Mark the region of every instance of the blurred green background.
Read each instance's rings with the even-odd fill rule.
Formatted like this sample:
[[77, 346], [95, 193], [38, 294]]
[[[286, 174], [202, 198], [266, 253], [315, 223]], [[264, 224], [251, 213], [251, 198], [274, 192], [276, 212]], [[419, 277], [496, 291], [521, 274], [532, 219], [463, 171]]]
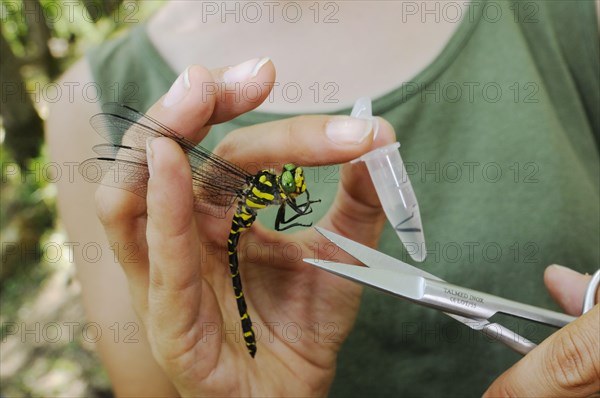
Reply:
[[[44, 167], [49, 164], [44, 143], [44, 123], [51, 95], [39, 95], [40, 87], [49, 87], [63, 72], [89, 49], [132, 25], [125, 18], [135, 12], [135, 20], [142, 22], [164, 2], [155, 0], [124, 1], [120, 0], [98, 1], [94, 0], [70, 1], [19, 0], [9, 1], [1, 0], [0, 5], [1, 40], [0, 47], [0, 69], [2, 92], [0, 115], [0, 161], [3, 169], [0, 193], [0, 230], [2, 246], [2, 258], [0, 272], [0, 393], [1, 397], [20, 396], [65, 396], [108, 397], [113, 396], [109, 381], [100, 364], [92, 342], [84, 338], [85, 319], [79, 298], [79, 287], [75, 277], [75, 264], [63, 252], [67, 239], [61, 229], [55, 206], [56, 189]], [[15, 97], [15, 90], [24, 94]]]

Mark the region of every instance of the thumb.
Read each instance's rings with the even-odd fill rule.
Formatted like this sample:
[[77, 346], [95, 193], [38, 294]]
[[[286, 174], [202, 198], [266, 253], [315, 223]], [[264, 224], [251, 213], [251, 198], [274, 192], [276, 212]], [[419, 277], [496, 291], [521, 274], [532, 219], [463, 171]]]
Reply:
[[[329, 211], [319, 222], [319, 226], [347, 236], [353, 239], [375, 247], [385, 221], [385, 215], [367, 169], [363, 162], [354, 164], [343, 164], [340, 173], [340, 185], [334, 201]], [[390, 123], [381, 118], [377, 118], [379, 127], [377, 136], [372, 145], [372, 149], [393, 143], [396, 139], [394, 130]]]
[[[550, 397], [573, 396], [587, 397], [600, 390], [600, 309], [600, 305], [595, 307], [551, 336], [525, 357], [502, 375], [491, 386], [483, 397], [525, 396], [546, 396]], [[570, 314], [577, 315], [581, 313], [584, 292], [591, 277], [558, 265], [551, 265], [546, 270], [544, 276], [545, 282], [553, 298]]]
[[483, 397], [511, 397], [515, 396], [540, 397], [562, 397], [566, 396], [587, 397], [600, 391], [600, 343], [599, 339], [600, 331], [600, 306], [596, 305], [593, 309], [586, 313], [551, 336], [496, 380], [485, 393]]
[[[584, 275], [560, 265], [552, 265], [546, 268], [544, 275], [544, 281], [548, 290], [555, 301], [568, 313], [575, 316], [581, 314], [584, 294], [591, 279], [591, 275]], [[599, 302], [600, 296], [596, 301]], [[599, 288], [598, 294], [600, 294]]]

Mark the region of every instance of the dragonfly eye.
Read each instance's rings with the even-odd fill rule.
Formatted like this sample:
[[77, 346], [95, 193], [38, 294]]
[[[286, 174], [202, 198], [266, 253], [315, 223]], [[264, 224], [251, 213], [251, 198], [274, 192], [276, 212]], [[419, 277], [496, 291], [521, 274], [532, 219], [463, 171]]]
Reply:
[[296, 188], [295, 184], [294, 177], [291, 171], [285, 169], [281, 175], [281, 185], [286, 194], [290, 194], [294, 192], [295, 192]]
[[290, 163], [283, 166], [283, 172], [281, 176], [281, 184], [286, 194], [290, 194], [294, 193], [299, 194], [303, 193], [306, 189], [306, 185], [304, 177], [302, 168]]

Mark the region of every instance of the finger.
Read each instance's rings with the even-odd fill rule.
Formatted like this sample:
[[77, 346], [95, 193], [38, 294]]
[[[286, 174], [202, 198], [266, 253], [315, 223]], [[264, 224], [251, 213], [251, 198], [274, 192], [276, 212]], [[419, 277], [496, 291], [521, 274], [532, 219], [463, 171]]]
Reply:
[[582, 310], [584, 295], [589, 282], [592, 276], [581, 274], [575, 271], [560, 265], [552, 265], [546, 268], [544, 275], [544, 281], [552, 297], [568, 314], [575, 315], [580, 315]]
[[[318, 223], [326, 228], [343, 234], [354, 239], [375, 247], [380, 233], [385, 221], [385, 217], [376, 192], [367, 169], [362, 161], [355, 164], [344, 164], [341, 170], [341, 183], [332, 206], [324, 218]], [[393, 127], [383, 119], [378, 119], [379, 130], [377, 138], [370, 149], [386, 145], [395, 142], [395, 133]]]
[[311, 166], [341, 163], [346, 162], [359, 156], [371, 147], [373, 136], [373, 122], [348, 116], [336, 116], [312, 115], [310, 116], [301, 116], [247, 127], [233, 131], [223, 140], [215, 150], [217, 154], [251, 171], [258, 171], [253, 169], [271, 168], [275, 165], [291, 163], [303, 166]]
[[[209, 97], [209, 102], [204, 98], [201, 87], [206, 83], [213, 83], [212, 73], [200, 66], [193, 66], [186, 69], [175, 81], [167, 93], [148, 110], [147, 115], [152, 118], [173, 129], [188, 139], [196, 141], [202, 137], [196, 135], [206, 123], [212, 113], [215, 106], [214, 101], [214, 96]], [[134, 196], [124, 192], [120, 192], [108, 187], [101, 186], [98, 191], [103, 205], [101, 215], [106, 224], [110, 225], [113, 221], [121, 225], [123, 219], [138, 217], [145, 214], [145, 200], [134, 200]], [[127, 143], [127, 132], [123, 136], [123, 141]]]
[[196, 143], [200, 142], [210, 129], [206, 126], [230, 120], [257, 107], [267, 98], [275, 78], [275, 68], [268, 58], [256, 58], [232, 67], [219, 68], [210, 71], [199, 65], [190, 66], [178, 77], [168, 92], [147, 111], [149, 115]]
[[241, 63], [235, 66], [211, 70], [215, 83], [214, 88], [207, 84], [204, 91], [215, 95], [215, 110], [206, 124], [212, 125], [230, 120], [259, 106], [268, 96], [275, 83], [275, 69], [269, 58], [256, 58]]
[[[274, 68], [271, 62], [260, 62], [256, 60], [251, 70], [248, 62], [236, 67], [219, 69], [211, 72], [199, 65], [189, 67], [176, 80], [168, 92], [156, 103], [151, 107], [147, 114], [194, 142], [200, 141], [208, 131], [207, 124], [232, 118], [257, 106], [256, 101], [246, 101], [242, 98], [232, 104], [229, 97], [221, 94], [221, 89], [227, 89], [227, 85], [216, 85], [216, 91], [210, 89], [215, 87], [215, 77], [222, 82], [225, 76], [228, 83], [250, 82], [265, 85], [274, 78]], [[96, 199], [99, 218], [105, 227], [109, 239], [114, 242], [127, 242], [139, 236], [139, 226], [145, 222], [146, 210], [146, 201], [124, 190], [118, 190], [101, 185], [97, 192]], [[145, 254], [145, 242], [137, 239], [134, 243], [139, 249], [139, 258], [126, 264], [122, 261], [125, 271], [134, 284], [145, 284], [147, 260]], [[265, 92], [258, 98], [259, 102], [265, 99], [269, 92]]]
[[[272, 63], [256, 59], [228, 69], [219, 69], [211, 72], [199, 65], [191, 66], [184, 71], [175, 81], [167, 93], [151, 107], [147, 114], [193, 142], [197, 143], [206, 135], [209, 129], [206, 125], [212, 122], [228, 120], [252, 109], [265, 99], [269, 92], [262, 93], [257, 101], [247, 101], [242, 97], [235, 101], [220, 90], [227, 90], [228, 85], [218, 84], [214, 81], [215, 76], [220, 79], [232, 72], [227, 79], [230, 84], [248, 83], [267, 84], [274, 78], [274, 69]], [[124, 220], [139, 217], [145, 215], [145, 201], [134, 196], [125, 191], [120, 192], [109, 187], [99, 186], [99, 214], [105, 225], [117, 224], [122, 225]], [[123, 139], [127, 140], [127, 133]]]
[[[376, 246], [386, 219], [367, 169], [363, 162], [352, 164], [344, 164], [341, 169], [340, 176], [340, 184], [334, 200], [328, 212], [317, 224], [322, 227], [372, 247]], [[395, 142], [395, 133], [393, 128], [386, 120], [378, 119], [378, 133], [376, 139], [368, 150]], [[341, 278], [333, 277], [327, 281], [329, 288], [336, 286], [349, 293], [360, 291], [357, 285]], [[351, 263], [356, 263], [356, 259], [341, 250], [334, 253], [335, 261], [339, 261]], [[331, 256], [331, 253], [324, 244], [322, 255]], [[307, 234], [311, 233], [315, 235], [313, 231], [303, 231]]]
[[585, 397], [600, 391], [600, 328], [600, 306], [596, 305], [593, 309], [551, 336], [496, 380], [485, 393], [483, 397], [504, 397], [525, 396], [562, 397], [566, 396]]
[[[148, 156], [151, 167], [151, 176], [148, 186], [148, 218], [146, 234], [149, 249], [150, 279], [148, 294], [148, 322], [153, 341], [165, 360], [178, 357], [181, 353], [186, 352], [201, 338], [202, 330], [193, 330], [206, 322], [217, 322], [219, 318], [215, 299], [201, 277], [200, 257], [201, 245], [196, 229], [196, 219], [193, 215], [193, 198], [190, 169], [185, 154], [175, 142], [164, 138], [158, 138], [149, 143]], [[197, 322], [201, 316], [203, 322]]]
[[[139, 259], [133, 262], [120, 261], [129, 280], [131, 289], [138, 311], [145, 312], [148, 281], [147, 268], [148, 264], [146, 243], [144, 237], [146, 217], [146, 201], [142, 198], [132, 194], [127, 191], [101, 185], [98, 190], [96, 196], [98, 215], [110, 240], [119, 243], [128, 242], [134, 239], [141, 249], [138, 253]], [[147, 114], [151, 117], [172, 128], [188, 139], [197, 140], [201, 138], [198, 133], [211, 115], [214, 108], [214, 98], [210, 97], [208, 101], [202, 96], [202, 85], [206, 82], [214, 82], [211, 73], [201, 66], [194, 66], [189, 68], [176, 79], [167, 94], [151, 107]], [[123, 139], [127, 141], [127, 132]]]
[[[375, 246], [385, 221], [384, 214], [367, 169], [361, 161], [355, 164], [344, 164], [341, 169], [341, 182], [334, 200], [328, 213], [319, 221], [318, 225], [369, 245]], [[353, 147], [346, 151], [339, 149], [336, 155], [331, 150], [328, 154], [315, 156], [316, 161], [328, 163], [329, 156], [345, 161], [356, 158], [371, 149], [395, 142], [395, 133], [393, 127], [385, 120], [378, 118], [378, 133], [376, 139], [367, 146], [360, 144], [360, 151]], [[266, 242], [277, 241], [283, 239], [275, 233], [257, 225], [253, 228], [256, 238]], [[331, 256], [335, 253], [335, 261], [356, 261], [340, 252], [332, 253], [325, 250], [329, 246], [322, 246], [325, 251], [320, 254], [333, 261]], [[313, 230], [307, 230], [300, 233], [312, 235], [302, 237], [295, 235], [293, 241], [313, 241], [315, 237]], [[266, 259], [270, 254], [265, 251], [264, 255]], [[293, 153], [288, 153], [288, 157], [293, 157]], [[279, 267], [285, 264], [278, 264]], [[294, 266], [292, 263], [287, 266]], [[318, 147], [315, 151], [319, 151]]]

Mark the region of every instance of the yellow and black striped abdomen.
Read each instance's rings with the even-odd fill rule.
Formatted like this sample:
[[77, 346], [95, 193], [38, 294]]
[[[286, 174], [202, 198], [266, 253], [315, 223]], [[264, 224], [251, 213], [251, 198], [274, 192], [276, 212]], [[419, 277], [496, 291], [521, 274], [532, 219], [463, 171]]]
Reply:
[[230, 270], [235, 297], [241, 321], [243, 334], [246, 345], [251, 356], [254, 357], [256, 350], [256, 343], [251, 320], [247, 311], [247, 306], [243, 294], [241, 277], [239, 271], [239, 267], [237, 251], [237, 246], [239, 239], [240, 233], [251, 226], [255, 219], [256, 214], [249, 214], [240, 212], [240, 205], [234, 216], [228, 240], [228, 253]]
[[272, 204], [281, 202], [280, 195], [275, 175], [267, 171], [263, 171], [257, 175], [253, 182], [245, 191], [239, 203], [235, 214], [234, 215], [228, 241], [228, 251], [229, 263], [233, 287], [241, 322], [244, 339], [248, 350], [251, 356], [254, 357], [256, 350], [256, 342], [251, 320], [247, 310], [247, 307], [243, 293], [239, 265], [237, 250], [240, 234], [245, 230], [250, 228], [256, 219], [256, 211]]

